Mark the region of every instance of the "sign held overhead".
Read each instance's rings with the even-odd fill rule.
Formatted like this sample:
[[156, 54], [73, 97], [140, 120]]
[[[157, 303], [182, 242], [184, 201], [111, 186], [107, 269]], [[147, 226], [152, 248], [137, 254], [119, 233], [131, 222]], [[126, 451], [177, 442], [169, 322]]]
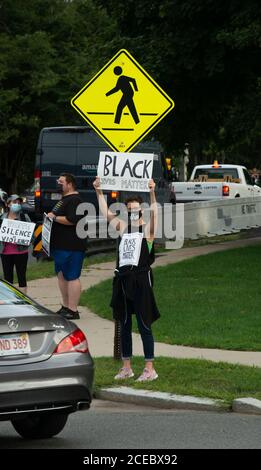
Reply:
[[149, 192], [148, 182], [152, 177], [154, 154], [138, 153], [131, 153], [126, 155], [125, 153], [101, 152], [100, 153], [98, 168], [98, 176], [100, 177], [101, 189], [107, 190], [126, 191], [134, 191]]

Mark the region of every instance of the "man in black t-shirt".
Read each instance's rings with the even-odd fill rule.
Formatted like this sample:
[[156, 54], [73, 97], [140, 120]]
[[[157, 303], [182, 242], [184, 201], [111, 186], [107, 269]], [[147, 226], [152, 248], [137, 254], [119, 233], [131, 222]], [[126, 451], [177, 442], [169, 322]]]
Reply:
[[50, 244], [51, 248], [51, 254], [54, 259], [55, 265], [55, 269], [58, 279], [59, 288], [62, 296], [62, 307], [56, 312], [68, 319], [79, 319], [78, 305], [81, 292], [80, 276], [86, 248], [86, 240], [78, 237], [76, 231], [76, 226], [81, 217], [76, 214], [77, 207], [82, 201], [79, 194], [76, 189], [76, 182], [74, 176], [68, 173], [63, 173], [56, 182], [61, 188], [63, 195], [62, 199], [56, 204], [51, 212], [47, 214], [49, 218], [53, 219]]

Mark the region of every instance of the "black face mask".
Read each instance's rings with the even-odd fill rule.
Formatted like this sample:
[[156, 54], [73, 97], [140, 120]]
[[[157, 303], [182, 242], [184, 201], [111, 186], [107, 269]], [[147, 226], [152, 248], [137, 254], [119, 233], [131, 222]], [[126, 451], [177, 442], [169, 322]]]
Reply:
[[63, 185], [60, 183], [56, 182], [56, 190], [60, 192], [63, 192]]
[[135, 210], [136, 211], [132, 210], [134, 211], [128, 211], [128, 219], [131, 223], [139, 220], [142, 216], [142, 212], [140, 209], [139, 211]]

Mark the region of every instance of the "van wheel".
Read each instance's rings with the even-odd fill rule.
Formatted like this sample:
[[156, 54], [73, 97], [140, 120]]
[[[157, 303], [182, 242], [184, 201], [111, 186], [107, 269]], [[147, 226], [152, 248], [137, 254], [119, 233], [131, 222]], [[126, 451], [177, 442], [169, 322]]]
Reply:
[[240, 196], [241, 195], [237, 194], [236, 193], [235, 198], [239, 198]]
[[68, 418], [68, 414], [54, 413], [50, 414], [38, 414], [30, 415], [25, 418], [11, 421], [14, 428], [22, 437], [32, 439], [49, 438], [61, 432], [64, 427], [66, 423]]

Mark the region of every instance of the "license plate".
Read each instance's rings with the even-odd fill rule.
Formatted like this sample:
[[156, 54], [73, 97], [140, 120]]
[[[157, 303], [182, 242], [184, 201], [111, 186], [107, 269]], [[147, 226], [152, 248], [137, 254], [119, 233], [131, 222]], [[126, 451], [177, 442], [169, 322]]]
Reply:
[[51, 193], [51, 199], [54, 200], [60, 200], [62, 197], [62, 195], [58, 193]]
[[27, 354], [31, 352], [31, 349], [29, 341], [29, 337], [27, 333], [20, 333], [22, 334], [8, 335], [1, 335], [0, 338], [0, 356], [16, 355], [21, 354]]

